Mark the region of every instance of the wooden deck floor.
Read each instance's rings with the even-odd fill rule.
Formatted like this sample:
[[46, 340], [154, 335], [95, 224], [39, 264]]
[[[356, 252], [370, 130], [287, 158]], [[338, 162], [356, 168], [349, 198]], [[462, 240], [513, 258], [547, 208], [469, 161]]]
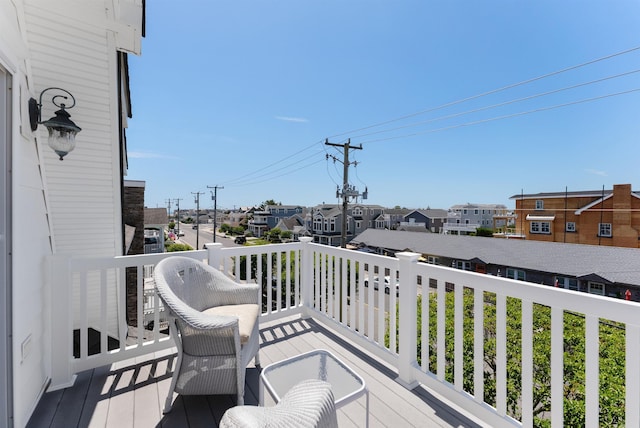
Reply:
[[[162, 409], [171, 380], [172, 369], [177, 356], [172, 350], [80, 373], [73, 388], [46, 393], [38, 405], [27, 427], [107, 427], [111, 428], [176, 427], [217, 427], [224, 412], [235, 404], [234, 396], [177, 396], [171, 412], [163, 416]], [[311, 319], [294, 318], [261, 326], [261, 362], [263, 366], [305, 352], [320, 348], [329, 350], [360, 374], [365, 380], [370, 392], [370, 427], [479, 427], [477, 423], [440, 401], [421, 386], [410, 392], [395, 382], [396, 373], [384, 363], [353, 346], [340, 336], [324, 328]], [[338, 409], [338, 420], [340, 427], [360, 427], [365, 425], [365, 397]], [[258, 369], [250, 365], [247, 372], [245, 404], [258, 405]], [[266, 405], [273, 404], [267, 399]]]

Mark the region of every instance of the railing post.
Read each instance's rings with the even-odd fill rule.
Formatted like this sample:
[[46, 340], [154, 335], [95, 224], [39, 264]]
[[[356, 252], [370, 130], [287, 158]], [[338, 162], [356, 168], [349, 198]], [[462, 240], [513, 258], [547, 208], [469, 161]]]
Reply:
[[50, 333], [51, 345], [51, 380], [48, 391], [52, 391], [69, 387], [73, 385], [76, 378], [71, 365], [71, 361], [73, 350], [73, 328], [72, 319], [74, 312], [72, 305], [70, 265], [70, 258], [66, 256], [53, 256], [49, 258], [50, 278], [50, 301], [51, 329]]
[[[395, 254], [399, 261], [399, 286], [400, 290], [399, 295], [399, 324], [400, 328], [399, 335], [399, 341], [398, 378], [395, 380], [407, 389], [413, 389], [419, 385], [414, 374], [415, 367], [417, 366], [417, 294], [417, 281], [415, 268], [419, 258], [420, 254], [409, 252], [400, 252]], [[391, 283], [391, 292], [393, 292], [393, 277]]]
[[221, 251], [223, 247], [223, 243], [205, 243], [205, 247], [208, 253], [208, 264], [216, 269], [220, 269], [221, 262], [222, 256]]
[[310, 244], [314, 238], [310, 237], [300, 237], [301, 247], [300, 291], [301, 295], [301, 304], [303, 311], [303, 316], [309, 317], [309, 309], [313, 307], [313, 298], [312, 294], [313, 286], [313, 267], [312, 250]]

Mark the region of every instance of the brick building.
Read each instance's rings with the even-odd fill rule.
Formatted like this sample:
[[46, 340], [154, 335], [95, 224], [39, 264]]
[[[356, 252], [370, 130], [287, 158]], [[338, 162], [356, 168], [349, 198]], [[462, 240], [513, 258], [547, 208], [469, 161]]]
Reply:
[[529, 240], [636, 248], [640, 247], [640, 192], [633, 192], [630, 184], [614, 185], [613, 190], [601, 190], [513, 195], [510, 199], [515, 200], [517, 218], [516, 223], [516, 232]]

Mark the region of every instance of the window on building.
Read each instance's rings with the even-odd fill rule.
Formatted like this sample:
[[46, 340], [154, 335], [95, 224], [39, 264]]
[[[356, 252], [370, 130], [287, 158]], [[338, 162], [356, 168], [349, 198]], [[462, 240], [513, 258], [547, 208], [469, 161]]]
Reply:
[[612, 236], [611, 223], [599, 223], [599, 236], [604, 237], [610, 237]]
[[475, 209], [474, 212], [475, 215], [478, 215], [479, 214], [479, 210], [477, 209]]
[[507, 268], [506, 271], [506, 277], [509, 278], [524, 281], [526, 280], [526, 275], [525, 271], [511, 268]]
[[334, 232], [335, 230], [335, 218], [331, 218], [330, 221], [330, 231]]
[[468, 212], [467, 211], [467, 209], [463, 209], [463, 213], [465, 216]]
[[550, 234], [550, 222], [546, 222], [532, 221], [530, 224], [530, 233], [537, 234]]
[[568, 232], [576, 232], [576, 226], [575, 222], [566, 222], [566, 226], [565, 230]]
[[470, 220], [469, 219], [465, 219], [465, 224], [467, 224], [467, 226], [470, 222]]
[[430, 264], [438, 264], [439, 262], [439, 261], [438, 257], [432, 256], [428, 256], [427, 259], [427, 263]]
[[600, 283], [593, 282], [589, 282], [588, 285], [588, 292], [592, 294], [603, 295], [605, 295], [605, 288], [604, 284]]
[[567, 289], [572, 290], [579, 291], [578, 286], [578, 281], [576, 278], [560, 277], [555, 278], [558, 282], [558, 287]]
[[535, 209], [538, 210], [544, 210], [544, 201], [542, 200], [536, 200], [535, 205]]
[[356, 220], [355, 223], [356, 230], [357, 229], [361, 229], [362, 225], [361, 227], [361, 222], [360, 220]]
[[466, 261], [457, 261], [455, 262], [455, 266], [457, 269], [466, 270], [471, 270], [471, 266], [470, 262]]

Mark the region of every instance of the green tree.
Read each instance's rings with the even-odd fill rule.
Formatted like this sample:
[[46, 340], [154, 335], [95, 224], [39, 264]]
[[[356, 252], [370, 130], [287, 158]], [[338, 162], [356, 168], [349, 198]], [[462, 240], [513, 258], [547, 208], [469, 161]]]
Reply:
[[282, 205], [282, 203], [280, 202], [276, 202], [276, 201], [272, 199], [268, 199], [261, 203], [260, 207], [261, 209], [265, 209], [267, 206]]

